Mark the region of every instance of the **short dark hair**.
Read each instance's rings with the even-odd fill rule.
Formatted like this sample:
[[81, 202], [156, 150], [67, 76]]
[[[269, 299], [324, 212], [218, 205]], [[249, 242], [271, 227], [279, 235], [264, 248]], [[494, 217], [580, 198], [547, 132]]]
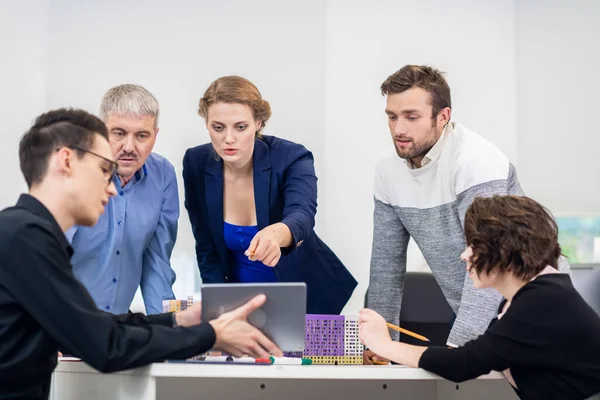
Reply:
[[451, 95], [449, 86], [442, 73], [438, 70], [429, 66], [413, 65], [406, 65], [387, 78], [381, 85], [381, 91], [383, 95], [402, 93], [403, 92], [413, 88], [418, 87], [428, 92], [430, 96], [430, 102], [432, 106], [432, 118], [435, 118], [441, 110], [447, 107], [451, 109]]
[[529, 280], [537, 275], [548, 265], [557, 268], [559, 258], [561, 251], [558, 241], [558, 228], [554, 219], [548, 210], [531, 198], [518, 196], [494, 196], [486, 198], [476, 197], [466, 212], [464, 224], [466, 244], [472, 247], [473, 254], [471, 259], [472, 267], [478, 275], [482, 272], [489, 273], [495, 270], [499, 272], [510, 272], [520, 279]]
[[[108, 140], [108, 131], [106, 125], [97, 117], [83, 110], [62, 108], [48, 112], [37, 117], [32, 127], [25, 133], [20, 142], [19, 149], [20, 167], [29, 188], [33, 185], [41, 182], [46, 174], [50, 157], [53, 152], [62, 147], [76, 148], [87, 150], [93, 146], [95, 135], [99, 135]], [[83, 152], [76, 150], [79, 157], [83, 157]]]

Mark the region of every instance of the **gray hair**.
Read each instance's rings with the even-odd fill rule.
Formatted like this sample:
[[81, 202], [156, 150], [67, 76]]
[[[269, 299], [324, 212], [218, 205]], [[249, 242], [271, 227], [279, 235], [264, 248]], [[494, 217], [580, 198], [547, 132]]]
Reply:
[[106, 122], [110, 114], [118, 114], [140, 116], [147, 115], [155, 118], [155, 126], [158, 126], [159, 112], [159, 105], [157, 100], [148, 90], [141, 86], [133, 84], [122, 84], [108, 90], [103, 96], [100, 108], [100, 116], [102, 120]]

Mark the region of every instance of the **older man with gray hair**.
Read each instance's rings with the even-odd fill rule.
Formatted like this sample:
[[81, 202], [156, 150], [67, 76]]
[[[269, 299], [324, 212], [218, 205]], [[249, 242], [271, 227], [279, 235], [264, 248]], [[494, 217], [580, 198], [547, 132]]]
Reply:
[[158, 132], [159, 106], [155, 97], [146, 89], [138, 85], [124, 84], [108, 90], [102, 99], [100, 115], [108, 128], [110, 146], [118, 165], [117, 173], [113, 180], [119, 195], [111, 198], [97, 224], [92, 227], [76, 226], [66, 233], [75, 251], [72, 260], [74, 274], [86, 287], [100, 309], [116, 314], [127, 313], [136, 291], [140, 287], [148, 315], [162, 312], [162, 300], [175, 298], [171, 287], [175, 280], [175, 274], [170, 265], [170, 256], [176, 240], [179, 211], [178, 189], [174, 167], [168, 160], [152, 151]]

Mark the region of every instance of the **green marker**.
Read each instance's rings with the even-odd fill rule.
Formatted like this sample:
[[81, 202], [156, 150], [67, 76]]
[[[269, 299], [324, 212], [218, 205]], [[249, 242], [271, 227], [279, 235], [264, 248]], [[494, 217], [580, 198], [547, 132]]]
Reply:
[[288, 365], [310, 365], [312, 364], [312, 360], [307, 358], [287, 357], [274, 357], [270, 356], [271, 364]]

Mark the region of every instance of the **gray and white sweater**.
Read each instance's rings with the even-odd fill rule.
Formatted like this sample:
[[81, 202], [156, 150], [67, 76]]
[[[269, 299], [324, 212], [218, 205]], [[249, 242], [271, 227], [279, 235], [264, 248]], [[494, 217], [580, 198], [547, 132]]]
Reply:
[[[426, 157], [428, 162], [420, 168], [411, 168], [409, 164], [392, 151], [379, 161], [376, 168], [374, 190], [375, 203], [374, 216], [374, 229], [367, 305], [382, 315], [389, 323], [398, 324], [406, 269], [406, 256], [409, 237], [414, 238], [456, 316], [447, 345], [460, 346], [482, 334], [496, 314], [502, 296], [492, 289], [475, 290], [466, 273], [466, 265], [459, 258], [465, 247], [463, 226], [466, 210], [475, 197], [497, 195], [523, 195], [514, 167], [500, 150], [488, 140], [458, 124], [449, 124], [443, 135]], [[562, 257], [558, 266], [562, 273], [569, 271], [569, 265]]]

